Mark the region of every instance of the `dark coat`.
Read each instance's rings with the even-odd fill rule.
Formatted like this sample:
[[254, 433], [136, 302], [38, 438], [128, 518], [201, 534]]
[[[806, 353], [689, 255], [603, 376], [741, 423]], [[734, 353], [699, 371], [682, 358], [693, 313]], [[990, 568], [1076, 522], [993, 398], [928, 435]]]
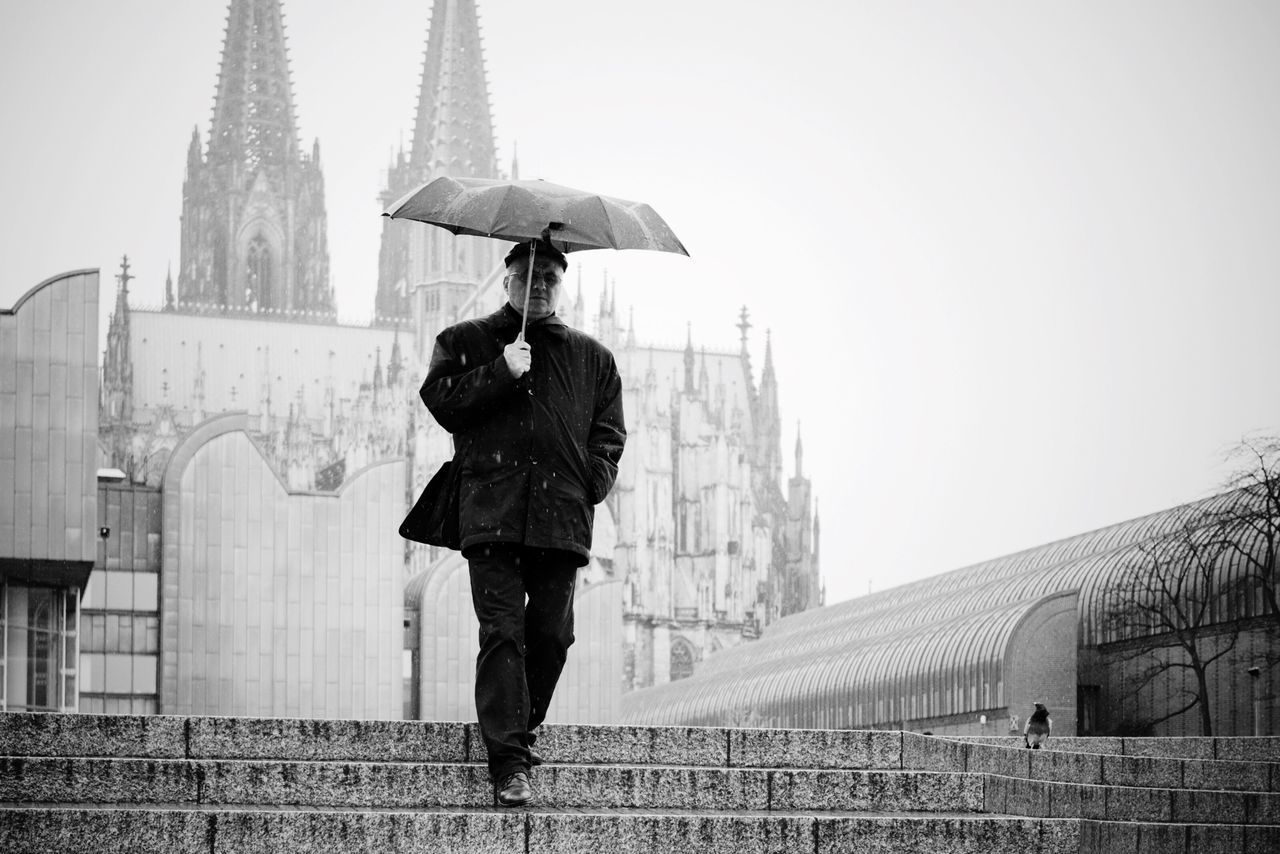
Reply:
[[572, 551], [585, 566], [590, 556], [594, 505], [603, 501], [614, 483], [626, 436], [620, 378], [610, 350], [586, 334], [570, 327], [555, 315], [530, 323], [526, 332], [532, 355], [530, 371], [517, 380], [508, 370], [502, 351], [519, 334], [520, 314], [506, 304], [494, 314], [448, 327], [436, 337], [429, 372], [419, 394], [436, 421], [455, 437], [455, 464], [459, 466], [459, 519], [462, 550], [481, 543], [506, 542]]

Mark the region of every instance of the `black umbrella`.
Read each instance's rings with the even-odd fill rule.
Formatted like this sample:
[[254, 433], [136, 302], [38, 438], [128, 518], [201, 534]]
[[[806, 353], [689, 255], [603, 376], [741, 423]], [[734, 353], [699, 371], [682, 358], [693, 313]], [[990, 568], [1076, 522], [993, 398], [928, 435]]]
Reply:
[[[599, 248], [656, 250], [689, 255], [686, 249], [663, 219], [647, 204], [591, 193], [543, 181], [503, 180], [441, 176], [419, 187], [388, 207], [384, 216], [416, 220], [441, 227], [453, 233], [519, 241], [543, 238], [563, 252]], [[530, 285], [526, 290], [526, 306], [531, 283], [535, 248], [531, 245], [529, 271]]]

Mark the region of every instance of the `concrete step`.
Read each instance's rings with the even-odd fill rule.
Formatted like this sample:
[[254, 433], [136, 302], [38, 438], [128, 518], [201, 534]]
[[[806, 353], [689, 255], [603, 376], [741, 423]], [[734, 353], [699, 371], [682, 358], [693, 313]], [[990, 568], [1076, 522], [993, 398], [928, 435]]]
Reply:
[[[1049, 746], [1056, 751], [1210, 760], [1280, 762], [1280, 736], [1236, 737], [1151, 737], [1055, 736], [1049, 740]], [[953, 740], [1007, 747], [1023, 748], [1023, 738], [1019, 736], [951, 736]]]
[[1052, 750], [1034, 750], [986, 742], [954, 740], [903, 733], [903, 768], [978, 772], [1024, 779], [1126, 787], [1153, 787], [1173, 789], [1280, 792], [1280, 763], [1201, 759]]
[[669, 852], [673, 854], [840, 854], [867, 851], [901, 854], [934, 851], [967, 854], [1075, 854], [1080, 848], [1079, 822], [945, 814], [890, 815], [808, 814], [797, 812], [733, 812], [521, 809], [517, 810], [277, 810], [141, 808], [0, 808], [0, 850], [14, 854], [32, 854], [125, 851], [141, 854], [263, 854], [267, 852], [369, 854], [435, 852], [454, 854], [517, 852], [524, 854], [628, 854], [634, 852]]
[[1140, 823], [1085, 820], [1080, 823], [1079, 854], [1220, 854], [1274, 854], [1280, 850], [1280, 828], [1259, 826]]
[[[360, 761], [483, 762], [487, 756], [475, 723], [234, 718], [228, 717], [124, 716], [0, 713], [0, 755], [217, 759], [299, 759]], [[759, 767], [902, 769], [902, 732], [740, 729], [696, 727], [617, 727], [549, 724], [540, 729], [537, 749], [547, 760], [563, 764], [678, 765], [708, 767]]]
[[[893, 732], [639, 727], [546, 726], [537, 747], [548, 763], [533, 773], [538, 805], [519, 811], [495, 809], [475, 724], [154, 716], [146, 717], [0, 713], [0, 851], [98, 850], [153, 851], [445, 851], [592, 852], [610, 844], [616, 851], [747, 852], [959, 851], [963, 852], [1120, 851], [1129, 854], [1280, 851], [1280, 766], [1267, 762], [1024, 749]], [[1232, 751], [1214, 741], [1214, 756]]]
[[[470, 763], [364, 762], [322, 761], [121, 759], [50, 757], [0, 758], [0, 801], [52, 804], [82, 803], [297, 806], [314, 807], [479, 807], [495, 805], [485, 766]], [[983, 811], [983, 779], [977, 775], [931, 772], [810, 769], [722, 769], [702, 767], [547, 764], [532, 773], [539, 804], [549, 807], [736, 810], [879, 811]]]
[[984, 805], [986, 811], [1025, 816], [1072, 817], [1101, 820], [1182, 825], [1199, 824], [1224, 824], [1280, 827], [1280, 794], [1252, 792], [1170, 789], [1130, 786], [1107, 786], [1027, 780], [985, 774]]

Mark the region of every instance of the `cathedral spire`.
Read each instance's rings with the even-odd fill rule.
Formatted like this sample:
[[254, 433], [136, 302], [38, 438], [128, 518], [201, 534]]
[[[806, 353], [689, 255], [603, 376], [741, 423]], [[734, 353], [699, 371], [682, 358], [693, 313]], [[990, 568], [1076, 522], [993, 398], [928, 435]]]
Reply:
[[[475, 0], [434, 0], [428, 33], [411, 146], [407, 160], [401, 160], [388, 172], [388, 183], [380, 197], [384, 208], [417, 186], [441, 175], [496, 178], [499, 174]], [[408, 293], [421, 284], [445, 279], [458, 283], [479, 284], [502, 259], [496, 242], [482, 238], [455, 238], [443, 233], [422, 233], [420, 225], [384, 218], [374, 315], [386, 324], [413, 316]], [[438, 330], [417, 330], [430, 340]]]
[[110, 318], [107, 336], [107, 345], [103, 360], [101, 428], [109, 435], [113, 466], [127, 470], [131, 468], [129, 437], [132, 431], [133, 413], [133, 385], [130, 336], [130, 314], [128, 302], [128, 284], [134, 278], [129, 271], [128, 256], [122, 257], [120, 273], [116, 275], [118, 285], [115, 309]]
[[164, 311], [173, 311], [175, 308], [175, 303], [173, 285], [171, 262], [167, 270], [165, 284], [165, 300]]
[[439, 174], [489, 178], [497, 175], [495, 148], [477, 11], [475, 0], [434, 0], [410, 156], [410, 166], [426, 179]]
[[264, 166], [280, 167], [298, 158], [298, 140], [285, 40], [285, 27], [279, 0], [231, 0], [218, 79], [209, 149], [210, 162], [235, 162], [245, 176], [251, 176]]
[[794, 476], [798, 478], [803, 477], [803, 449], [801, 435], [801, 423], [797, 421], [796, 441], [795, 450], [795, 469]]
[[766, 346], [761, 380], [762, 386], [767, 382], [771, 382], [775, 379], [774, 372], [771, 344], [771, 330], [766, 329]]
[[198, 127], [189, 147], [183, 198], [180, 259], [176, 305], [181, 308], [213, 307], [223, 311], [272, 313], [317, 312], [332, 316], [334, 308], [329, 279], [326, 217], [318, 141], [306, 152], [300, 150], [280, 0], [230, 0], [207, 153], [201, 156]]
[[781, 474], [781, 424], [777, 382], [773, 362], [771, 339], [771, 330], [766, 329], [766, 343], [764, 361], [754, 420], [758, 427], [756, 435], [757, 447], [757, 462], [767, 474], [770, 484], [779, 484]]

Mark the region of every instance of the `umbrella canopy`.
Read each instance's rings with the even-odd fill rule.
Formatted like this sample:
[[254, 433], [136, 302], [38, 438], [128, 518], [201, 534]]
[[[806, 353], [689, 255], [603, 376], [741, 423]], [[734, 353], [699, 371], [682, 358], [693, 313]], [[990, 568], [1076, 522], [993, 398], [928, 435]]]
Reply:
[[543, 181], [504, 180], [441, 176], [432, 180], [399, 199], [384, 211], [385, 216], [421, 221], [447, 229], [454, 234], [474, 235], [516, 241], [544, 238], [564, 252], [599, 248], [656, 250], [689, 255], [686, 249], [663, 219], [647, 204], [595, 194]]

